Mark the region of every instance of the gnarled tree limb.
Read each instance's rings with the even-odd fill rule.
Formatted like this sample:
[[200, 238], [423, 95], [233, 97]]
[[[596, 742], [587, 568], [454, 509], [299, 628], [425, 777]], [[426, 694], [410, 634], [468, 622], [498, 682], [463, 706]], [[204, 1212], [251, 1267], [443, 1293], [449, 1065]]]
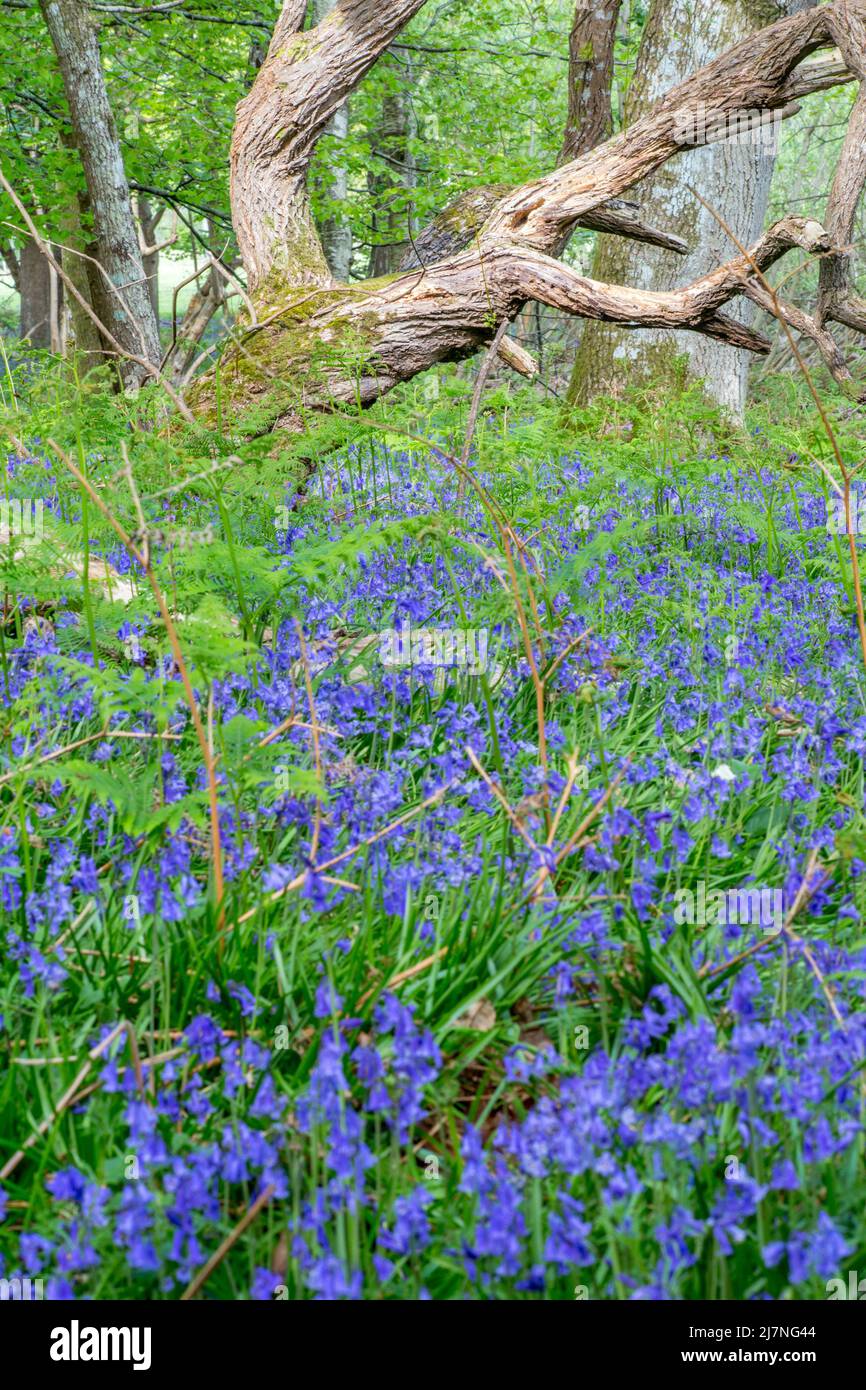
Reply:
[[862, 84], [851, 115], [848, 129], [827, 206], [825, 221], [837, 250], [836, 254], [826, 259], [821, 268], [816, 318], [816, 323], [822, 328], [830, 319], [866, 333], [866, 304], [853, 293], [850, 283], [850, 244], [853, 236], [856, 211], [866, 182], [866, 84]]
[[[748, 290], [754, 264], [764, 271], [795, 246], [817, 255], [829, 251], [831, 244], [823, 227], [813, 220], [788, 215], [772, 226], [745, 256], [741, 255], [681, 290], [657, 292], [604, 284], [579, 275], [555, 259], [517, 247], [503, 269], [503, 279], [513, 274], [513, 292], [584, 317], [638, 327], [689, 329], [732, 341], [733, 330], [743, 333], [743, 326], [720, 318], [719, 311], [726, 302]], [[746, 329], [749, 345], [756, 345], [758, 338]], [[769, 350], [769, 342], [764, 338], [762, 347], [755, 350]]]
[[231, 202], [238, 243], [252, 290], [260, 287], [273, 271], [285, 283], [326, 285], [332, 281], [310, 214], [306, 186], [309, 163], [316, 143], [331, 117], [425, 0], [343, 0], [315, 28], [298, 33], [299, 0], [286, 0], [269, 51], [249, 94], [238, 105], [231, 152]]
[[[370, 404], [389, 389], [443, 360], [459, 360], [489, 343], [500, 325], [533, 298], [579, 315], [633, 325], [690, 329], [757, 352], [767, 352], [767, 339], [726, 317], [723, 306], [740, 294], [761, 302], [750, 259], [741, 255], [683, 289], [661, 294], [587, 280], [555, 259], [576, 224], [608, 219], [605, 229], [645, 238], [666, 234], [647, 227], [620, 195], [676, 156], [681, 148], [682, 113], [703, 106], [708, 115], [740, 116], [743, 111], [783, 111], [793, 99], [853, 74], [861, 77], [866, 43], [866, 0], [839, 0], [776, 22], [725, 53], [673, 90], [624, 134], [515, 191], [476, 190], [469, 244], [457, 251], [445, 225], [416, 240], [422, 264], [393, 278], [340, 287], [330, 277], [309, 216], [304, 185], [306, 167], [318, 130], [423, 0], [344, 0], [317, 29], [275, 43], [249, 97], [241, 103], [234, 143], [233, 211], [260, 323], [225, 354], [220, 369], [222, 393], [236, 393], [238, 429], [302, 428], [306, 410], [345, 400]], [[860, 101], [842, 157], [849, 170], [838, 178], [828, 207], [834, 226], [788, 216], [764, 235], [749, 254], [763, 270], [794, 246], [839, 262], [846, 256], [838, 235], [849, 227], [861, 186]], [[851, 380], [824, 325], [790, 306], [791, 322], [815, 339], [838, 380]], [[840, 73], [835, 59], [800, 64], [821, 48], [840, 48], [846, 68]], [[832, 313], [859, 317], [858, 301], [836, 297]], [[205, 378], [196, 391], [198, 405], [208, 409], [210, 388]]]
[[847, 389], [853, 381], [853, 377], [842, 352], [832, 335], [813, 317], [798, 307], [782, 300], [768, 291], [765, 286], [756, 279], [749, 282], [744, 292], [748, 298], [770, 315], [781, 319], [797, 333], [812, 340], [817, 347], [830, 373], [840, 386]]
[[[513, 189], [503, 185], [486, 185], [468, 190], [443, 209], [414, 239], [399, 268], [402, 271], [433, 264], [457, 254], [471, 245], [497, 206]], [[642, 219], [639, 204], [630, 200], [616, 199], [578, 219], [577, 225], [596, 231], [620, 235], [682, 254], [688, 252], [688, 245], [682, 238], [647, 224]]]
[[740, 43], [684, 81], [626, 131], [577, 160], [516, 191], [497, 207], [486, 230], [489, 237], [518, 237], [521, 242], [547, 252], [555, 252], [579, 218], [606, 203], [652, 173], [679, 153], [677, 114], [684, 110], [696, 111], [703, 102], [709, 115], [726, 116], [755, 109], [772, 111], [788, 105], [787, 80], [801, 60], [823, 46], [837, 42], [838, 27], [830, 19], [846, 2], [849, 8], [863, 0], [840, 0], [840, 4], [822, 7], [779, 21]]

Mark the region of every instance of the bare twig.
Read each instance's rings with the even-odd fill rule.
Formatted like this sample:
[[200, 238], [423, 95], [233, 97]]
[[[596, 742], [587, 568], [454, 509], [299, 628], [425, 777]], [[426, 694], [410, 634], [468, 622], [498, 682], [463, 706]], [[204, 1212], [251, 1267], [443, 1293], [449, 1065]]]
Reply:
[[241, 1236], [247, 1230], [263, 1207], [271, 1200], [275, 1190], [274, 1185], [270, 1183], [258, 1196], [235, 1227], [190, 1282], [180, 1297], [180, 1301], [189, 1301], [198, 1293], [210, 1276], [222, 1262]]
[[50, 1114], [0, 1170], [0, 1182], [9, 1177], [27, 1153], [73, 1103], [80, 1098], [80, 1088], [99, 1056], [108, 1049], [121, 1033], [126, 1032], [130, 1045], [130, 1051], [140, 1095], [144, 1098], [145, 1094], [143, 1071], [136, 1038], [129, 1020], [123, 1020], [98, 1044], [88, 1054], [87, 1060]]

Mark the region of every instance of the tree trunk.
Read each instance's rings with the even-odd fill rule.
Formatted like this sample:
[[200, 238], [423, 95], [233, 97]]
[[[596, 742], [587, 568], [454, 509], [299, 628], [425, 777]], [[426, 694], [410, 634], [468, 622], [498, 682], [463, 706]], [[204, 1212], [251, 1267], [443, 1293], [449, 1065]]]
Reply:
[[373, 218], [374, 243], [371, 249], [369, 275], [373, 279], [393, 273], [400, 265], [411, 243], [409, 233], [414, 235], [410, 199], [417, 178], [411, 142], [416, 134], [413, 109], [408, 92], [401, 87], [387, 93], [383, 101], [380, 123], [374, 137], [371, 155], [377, 166], [368, 172], [368, 182], [374, 203]]
[[[600, 239], [593, 266], [593, 278], [660, 290], [672, 290], [702, 276], [736, 252], [736, 245], [710, 210], [720, 214], [740, 245], [749, 245], [760, 233], [766, 216], [775, 157], [774, 140], [778, 125], [768, 124], [732, 141], [723, 140], [691, 150], [635, 191], [643, 209], [656, 222], [683, 237], [692, 249], [682, 258], [660, 249], [647, 249], [610, 237]], [[582, 405], [598, 394], [620, 394], [625, 388], [651, 381], [686, 382], [704, 380], [708, 394], [732, 417], [741, 419], [746, 400], [749, 354], [721, 343], [681, 333], [628, 332], [611, 325], [587, 324], [579, 348], [569, 390], [569, 400]], [[626, 106], [626, 121], [629, 126], [677, 83], [731, 46], [785, 13], [805, 9], [812, 0], [713, 0], [713, 4], [695, 5], [692, 0], [653, 0]], [[733, 314], [746, 324], [753, 322], [754, 306], [742, 303]], [[712, 111], [714, 94], [708, 91], [704, 106]], [[700, 111], [695, 112], [695, 133], [700, 139]], [[690, 189], [696, 189], [710, 207], [704, 207]]]
[[285, 0], [267, 55], [250, 93], [238, 104], [231, 159], [231, 197], [234, 225], [250, 287], [260, 295], [279, 294], [289, 286], [332, 286], [333, 279], [311, 216], [307, 186], [309, 163], [315, 144], [343, 103], [406, 23], [421, 9], [426, 0], [390, 0], [386, 6], [375, 0], [344, 0], [311, 30], [301, 33], [307, 9], [306, 0]]
[[569, 42], [569, 97], [568, 114], [559, 164], [566, 163], [587, 152], [610, 134], [612, 129], [611, 93], [617, 25], [622, 0], [577, 0]]
[[[158, 364], [160, 356], [158, 328], [144, 272], [119, 141], [108, 99], [96, 35], [83, 0], [40, 0], [40, 6], [57, 56], [77, 148], [82, 161], [92, 213], [96, 255], [106, 276], [94, 308], [122, 348], [153, 364]], [[139, 385], [148, 374], [142, 366], [125, 360], [118, 365], [126, 385]]]
[[[352, 228], [345, 214], [345, 207], [348, 201], [348, 174], [344, 160], [338, 159], [332, 169], [332, 178], [327, 190], [328, 200], [336, 206], [323, 221], [319, 230], [322, 244], [330, 271], [336, 280], [346, 283], [350, 278], [353, 248]], [[349, 102], [344, 102], [335, 112], [325, 131], [339, 145], [347, 140], [349, 132]], [[313, 0], [313, 23], [318, 24], [334, 7], [336, 0]]]
[[[576, 0], [569, 40], [568, 111], [558, 163], [565, 164], [588, 152], [611, 134], [613, 128], [612, 91], [614, 72], [614, 57], [622, 0]], [[539, 378], [544, 376], [544, 339], [540, 304], [534, 303], [526, 307], [518, 320], [515, 336], [519, 339], [534, 338], [535, 365]], [[562, 315], [550, 315], [559, 328]]]
[[[770, 340], [724, 310], [742, 296], [761, 304], [765, 294], [754, 268], [765, 270], [794, 247], [819, 256], [837, 253], [831, 238], [816, 219], [787, 216], [757, 240], [681, 289], [656, 291], [582, 277], [558, 259], [576, 225], [605, 230], [646, 244], [682, 245], [644, 220], [641, 210], [621, 196], [683, 153], [679, 113], [708, 102], [725, 119], [745, 110], [782, 111], [799, 97], [858, 77], [866, 24], [866, 0], [839, 0], [770, 25], [690, 77], [616, 137], [516, 190], [477, 190], [460, 201], [482, 220], [466, 247], [428, 262], [429, 246], [443, 241], [439, 231], [417, 239], [422, 265], [349, 288], [333, 281], [309, 214], [305, 185], [314, 144], [335, 111], [425, 0], [343, 0], [315, 29], [300, 32], [306, 7], [300, 0], [286, 0], [265, 62], [248, 97], [240, 103], [233, 141], [232, 194], [234, 219], [256, 317], [226, 348], [216, 371], [195, 381], [188, 402], [203, 421], [239, 442], [277, 430], [305, 431], [318, 412], [372, 403], [389, 390], [441, 361], [465, 358], [491, 342], [530, 300], [579, 316], [633, 328], [681, 329], [760, 354], [769, 352]], [[780, 311], [796, 330], [812, 338], [840, 386], [853, 395], [860, 389], [830, 332], [802, 309], [782, 302]], [[835, 221], [842, 226], [853, 194], [850, 178], [840, 182]], [[839, 46], [844, 58], [804, 63], [814, 52]], [[845, 156], [860, 176], [854, 141], [847, 141]], [[852, 310], [835, 305], [828, 317]]]
[[154, 317], [159, 323], [159, 247], [157, 241], [157, 229], [164, 209], [155, 210], [146, 196], [139, 193], [136, 200], [138, 217], [141, 233], [141, 243], [140, 247], [143, 267]]
[[[59, 356], [64, 354], [65, 342], [63, 283], [57, 270], [53, 264], [49, 266], [49, 308], [50, 348], [53, 353]], [[54, 246], [53, 251], [56, 260], [60, 255], [60, 247]]]
[[50, 265], [29, 236], [22, 245], [19, 261], [18, 287], [20, 296], [19, 336], [36, 349], [50, 349], [52, 336], [51, 295]]
[[[87, 193], [82, 181], [76, 192], [62, 191], [58, 217], [59, 221], [61, 249], [58, 257], [63, 272], [93, 313], [98, 313], [101, 292], [105, 293], [106, 287], [96, 262], [97, 246], [85, 233], [85, 224], [92, 224]], [[75, 355], [76, 370], [82, 377], [93, 368], [110, 360], [106, 355], [108, 344], [104, 343], [99, 329], [71, 289], [66, 296], [72, 332], [72, 349]], [[69, 151], [77, 152], [71, 131], [65, 126], [60, 133], [62, 143]]]
[[[59, 221], [61, 246], [60, 259], [63, 270], [88, 305], [93, 309], [93, 283], [98, 274], [97, 269], [85, 256], [95, 254], [96, 246], [88, 246], [83, 229], [79, 198], [74, 195], [65, 198], [59, 212]], [[82, 376], [105, 361], [101, 336], [93, 320], [87, 315], [74, 295], [70, 293], [67, 297], [72, 329], [72, 343], [77, 373]]]

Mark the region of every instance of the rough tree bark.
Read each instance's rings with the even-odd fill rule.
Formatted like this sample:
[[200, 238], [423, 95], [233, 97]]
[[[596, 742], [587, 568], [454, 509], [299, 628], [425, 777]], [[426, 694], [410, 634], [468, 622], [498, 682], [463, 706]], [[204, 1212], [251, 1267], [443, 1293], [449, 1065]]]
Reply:
[[612, 129], [611, 92], [614, 68], [614, 53], [618, 19], [622, 0], [577, 0], [569, 42], [569, 98], [568, 113], [559, 163], [564, 164], [586, 153], [610, 134]]
[[[96, 34], [83, 0], [40, 0], [40, 7], [54, 47], [63, 82], [75, 142], [83, 167], [93, 220], [96, 254], [104, 273], [99, 286], [93, 285], [94, 309], [122, 347], [151, 363], [158, 363], [160, 355], [158, 329], [143, 268], [124, 165], [102, 71]], [[125, 383], [139, 385], [147, 374], [141, 366], [125, 361], [119, 364]]]
[[[77, 198], [65, 199], [58, 215], [61, 243], [59, 259], [64, 271], [86, 302], [93, 308], [92, 280], [98, 273], [95, 266], [78, 253], [95, 255], [95, 246], [88, 247], [82, 225], [80, 208]], [[68, 293], [67, 300], [72, 328], [72, 341], [78, 374], [83, 377], [93, 368], [104, 362], [103, 347], [99, 331], [93, 321], [82, 309], [74, 295]]]
[[[557, 259], [576, 225], [603, 226], [636, 240], [659, 240], [636, 210], [618, 205], [621, 195], [681, 153], [677, 112], [705, 100], [720, 117], [752, 108], [781, 110], [802, 95], [860, 76], [866, 0], [841, 0], [777, 22], [725, 53], [670, 92], [624, 133], [484, 207], [482, 224], [464, 251], [405, 272], [350, 287], [334, 282], [310, 219], [305, 185], [311, 150], [332, 114], [425, 0], [393, 0], [386, 10], [377, 0], [343, 0], [317, 29], [300, 33], [305, 4], [287, 0], [257, 82], [240, 106], [233, 144], [233, 214], [258, 320], [225, 350], [218, 370], [223, 420], [237, 439], [281, 429], [303, 431], [313, 413], [344, 403], [370, 404], [393, 387], [443, 360], [459, 360], [489, 343], [530, 299], [585, 317], [632, 327], [683, 329], [759, 353], [769, 351], [769, 339], [725, 312], [725, 305], [742, 296], [761, 302], [750, 256], [738, 255], [681, 289], [661, 291], [604, 283], [579, 275]], [[817, 220], [788, 216], [753, 243], [751, 257], [764, 268], [795, 247], [817, 255], [843, 255]], [[794, 307], [785, 310], [815, 341], [838, 381], [854, 393], [852, 375], [828, 331]], [[214, 373], [197, 380], [189, 402], [206, 423], [216, 423]], [[846, 62], [804, 59], [840, 45]]]
[[820, 270], [819, 292], [815, 320], [818, 329], [825, 330], [828, 322], [835, 322], [866, 334], [866, 302], [855, 294], [850, 284], [850, 250], [857, 209], [866, 180], [866, 16], [859, 13], [850, 16], [848, 30], [839, 34], [839, 44], [846, 66], [860, 78], [858, 97], [851, 115], [844, 145], [830, 193], [825, 218], [826, 228], [838, 253], [823, 260]]
[[[750, 140], [720, 141], [691, 150], [635, 191], [646, 213], [683, 237], [692, 248], [683, 259], [660, 249], [646, 250], [617, 238], [600, 239], [593, 266], [593, 276], [599, 280], [635, 284], [647, 289], [671, 290], [703, 275], [736, 250], [726, 232], [690, 190], [695, 187], [710, 206], [721, 214], [740, 244], [751, 244], [765, 224], [774, 161], [772, 124], [754, 132]], [[595, 323], [586, 326], [576, 358], [568, 397], [581, 404], [600, 393], [619, 394], [626, 386], [677, 378], [676, 358], [687, 357], [686, 379], [705, 380], [708, 392], [730, 415], [739, 418], [745, 406], [749, 354], [716, 342], [683, 334], [629, 333], [614, 326]], [[630, 125], [673, 86], [738, 41], [785, 14], [807, 9], [816, 0], [720, 0], [697, 6], [690, 0], [653, 0], [626, 106], [626, 125]], [[746, 323], [753, 321], [753, 306], [741, 303], [732, 313]], [[706, 104], [712, 106], [713, 92], [706, 93]]]

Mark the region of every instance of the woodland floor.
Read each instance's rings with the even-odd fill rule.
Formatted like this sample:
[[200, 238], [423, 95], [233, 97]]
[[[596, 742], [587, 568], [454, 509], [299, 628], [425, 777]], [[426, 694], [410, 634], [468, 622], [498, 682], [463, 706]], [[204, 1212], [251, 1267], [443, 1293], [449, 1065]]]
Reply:
[[[255, 1201], [258, 1213], [202, 1287], [201, 1298], [664, 1299], [817, 1297], [866, 1258], [863, 1151], [866, 680], [858, 649], [848, 551], [828, 529], [826, 489], [810, 460], [830, 447], [786, 386], [746, 432], [727, 431], [691, 397], [673, 409], [623, 402], [564, 420], [554, 408], [498, 392], [480, 422], [466, 496], [446, 455], [460, 452], [467, 403], [398, 398], [359, 421], [354, 443], [324, 461], [299, 512], [244, 469], [165, 495], [180, 474], [99, 397], [77, 412], [9, 377], [5, 402], [29, 448], [7, 466], [8, 496], [44, 500], [44, 538], [8, 556], [0, 681], [0, 1036], [8, 1064], [0, 1077], [0, 1274], [39, 1277], [51, 1298], [176, 1299]], [[146, 583], [45, 441], [58, 431], [108, 497], [126, 439], [147, 510], [175, 540], [154, 550], [217, 761], [225, 894], [217, 906], [205, 775], [179, 679]], [[406, 623], [457, 650], [451, 666], [386, 664]], [[843, 450], [857, 449], [856, 430], [841, 407], [834, 414]], [[109, 595], [99, 557], [116, 572]]]

